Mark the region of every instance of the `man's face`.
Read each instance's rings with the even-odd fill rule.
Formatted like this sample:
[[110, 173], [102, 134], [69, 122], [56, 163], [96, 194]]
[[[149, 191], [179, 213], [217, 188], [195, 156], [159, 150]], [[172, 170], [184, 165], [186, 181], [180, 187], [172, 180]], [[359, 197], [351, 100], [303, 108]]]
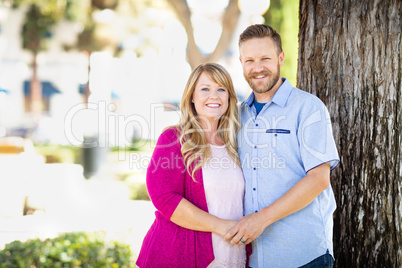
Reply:
[[276, 90], [275, 84], [276, 86], [280, 78], [280, 68], [283, 64], [284, 54], [282, 51], [279, 56], [273, 41], [268, 36], [264, 38], [253, 38], [242, 43], [240, 47], [240, 60], [242, 64], [244, 77], [254, 92], [257, 93], [262, 94], [267, 92], [274, 88]]

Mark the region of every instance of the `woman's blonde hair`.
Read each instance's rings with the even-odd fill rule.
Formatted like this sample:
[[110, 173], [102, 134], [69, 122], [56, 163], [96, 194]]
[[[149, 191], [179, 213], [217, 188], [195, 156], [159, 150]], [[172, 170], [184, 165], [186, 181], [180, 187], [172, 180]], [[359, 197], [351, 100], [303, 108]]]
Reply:
[[178, 125], [176, 126], [180, 134], [181, 152], [188, 172], [195, 181], [195, 174], [208, 159], [211, 155], [210, 148], [202, 127], [197, 117], [197, 113], [193, 101], [192, 103], [195, 87], [201, 74], [204, 73], [215, 83], [227, 89], [229, 96], [228, 110], [220, 118], [218, 124], [217, 134], [224, 143], [230, 156], [236, 164], [240, 167], [240, 162], [237, 150], [237, 141], [236, 136], [240, 128], [240, 124], [238, 118], [237, 96], [236, 96], [232, 80], [229, 74], [223, 66], [215, 63], [206, 63], [200, 65], [193, 70], [189, 77], [180, 103], [181, 117]]

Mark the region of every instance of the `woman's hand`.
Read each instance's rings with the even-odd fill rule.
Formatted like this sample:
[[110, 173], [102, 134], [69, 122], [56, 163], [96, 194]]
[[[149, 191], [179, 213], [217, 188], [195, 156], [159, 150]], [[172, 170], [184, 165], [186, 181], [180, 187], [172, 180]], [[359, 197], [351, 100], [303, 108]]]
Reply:
[[232, 229], [238, 222], [239, 221], [231, 220], [225, 220], [221, 219], [219, 222], [215, 231], [215, 233], [223, 237], [224, 236], [226, 235], [228, 231]]

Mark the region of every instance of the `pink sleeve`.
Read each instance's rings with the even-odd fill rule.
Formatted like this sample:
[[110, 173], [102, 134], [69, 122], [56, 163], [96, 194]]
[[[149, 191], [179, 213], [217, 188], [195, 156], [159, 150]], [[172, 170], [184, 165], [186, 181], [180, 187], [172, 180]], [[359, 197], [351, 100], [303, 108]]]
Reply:
[[146, 180], [148, 192], [155, 207], [169, 220], [184, 195], [185, 183], [185, 176], [186, 174], [182, 156], [180, 150], [180, 144], [175, 129], [168, 129], [163, 132], [159, 138], [147, 170], [147, 176]]

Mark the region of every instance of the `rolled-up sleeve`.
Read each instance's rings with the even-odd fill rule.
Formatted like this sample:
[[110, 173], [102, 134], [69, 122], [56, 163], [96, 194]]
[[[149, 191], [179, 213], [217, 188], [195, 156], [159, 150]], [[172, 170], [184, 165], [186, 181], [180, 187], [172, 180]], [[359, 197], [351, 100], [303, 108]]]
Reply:
[[166, 129], [161, 135], [158, 140], [148, 167], [146, 180], [148, 192], [153, 203], [157, 210], [161, 212], [169, 220], [184, 195], [185, 183], [185, 169], [182, 156], [181, 156], [179, 140], [174, 129]]
[[302, 120], [298, 130], [300, 150], [302, 161], [306, 172], [324, 163], [329, 162], [332, 169], [336, 167], [339, 162], [339, 158], [335, 142], [333, 136], [330, 116], [327, 109], [323, 103], [317, 98], [313, 105], [309, 107], [310, 109], [302, 111]]

